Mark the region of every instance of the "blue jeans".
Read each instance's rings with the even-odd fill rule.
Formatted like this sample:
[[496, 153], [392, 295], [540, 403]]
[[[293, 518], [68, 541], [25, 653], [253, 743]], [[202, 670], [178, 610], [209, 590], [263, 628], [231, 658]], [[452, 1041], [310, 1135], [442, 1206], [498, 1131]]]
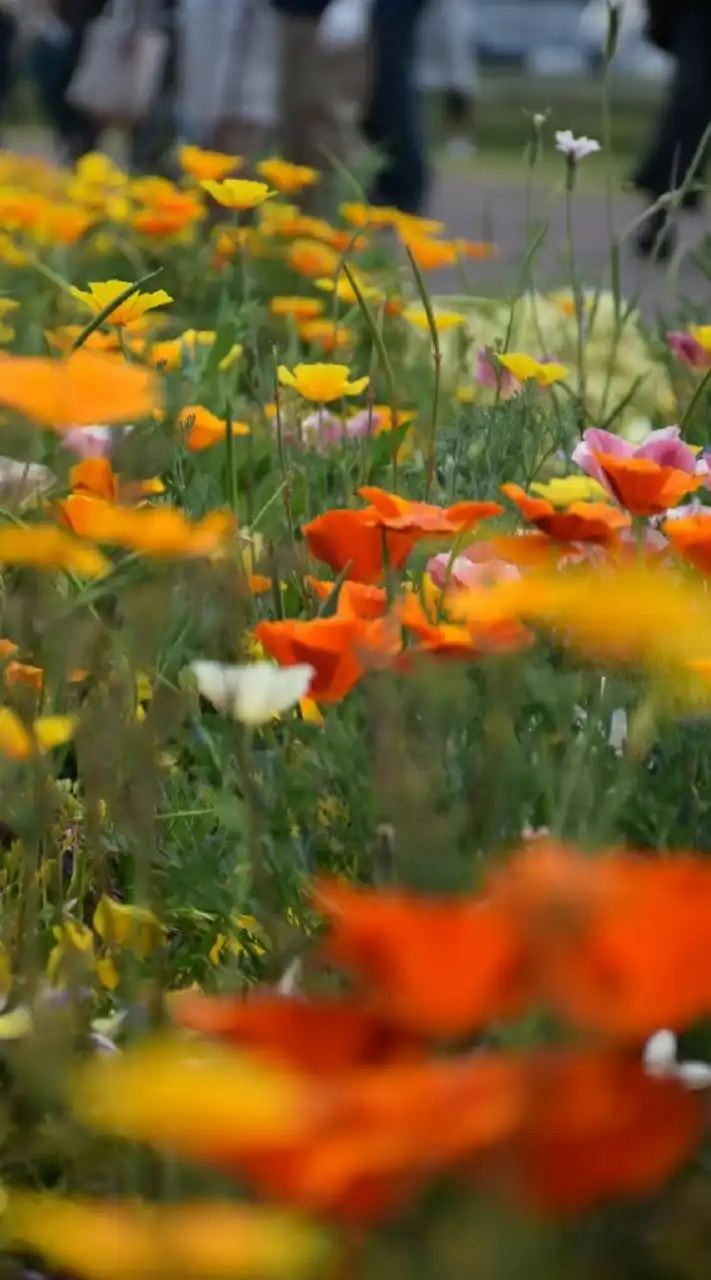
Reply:
[[394, 206], [406, 213], [420, 213], [424, 203], [428, 180], [421, 101], [415, 78], [416, 39], [418, 23], [428, 0], [376, 0], [373, 15], [373, 77], [370, 101], [363, 127], [366, 138], [384, 156], [384, 164], [377, 176], [369, 197], [374, 205]]
[[36, 40], [30, 52], [30, 69], [36, 84], [42, 107], [52, 126], [68, 153], [67, 159], [74, 160], [97, 146], [98, 130], [93, 121], [66, 101], [66, 94], [77, 66], [81, 51], [83, 35], [79, 31], [70, 33], [65, 41], [42, 39]]

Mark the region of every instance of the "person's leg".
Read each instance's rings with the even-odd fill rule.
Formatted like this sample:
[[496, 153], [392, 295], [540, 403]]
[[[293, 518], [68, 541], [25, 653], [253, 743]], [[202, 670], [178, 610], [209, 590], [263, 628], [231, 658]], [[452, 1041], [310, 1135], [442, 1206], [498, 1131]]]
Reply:
[[74, 32], [64, 41], [40, 38], [35, 42], [31, 54], [31, 68], [42, 106], [65, 151], [67, 160], [73, 161], [97, 146], [98, 131], [93, 121], [66, 102], [66, 94], [77, 66], [81, 52], [82, 36], [81, 32]]
[[[690, 172], [705, 133], [711, 123], [711, 6], [707, 0], [681, 0], [674, 37], [675, 74], [656, 131], [655, 139], [633, 180], [637, 188], [656, 200], [669, 191], [680, 186]], [[687, 207], [698, 205], [698, 194], [690, 192], [684, 202]]]
[[17, 33], [17, 25], [15, 19], [9, 14], [0, 12], [0, 116], [4, 116], [11, 90], [13, 79], [13, 62]]
[[371, 202], [380, 205], [393, 205], [405, 212], [416, 214], [423, 208], [428, 180], [420, 96], [415, 81], [415, 59], [417, 26], [425, 0], [376, 0], [373, 18], [374, 64], [370, 103], [364, 123], [365, 137], [384, 154], [384, 164], [377, 176], [370, 194]]

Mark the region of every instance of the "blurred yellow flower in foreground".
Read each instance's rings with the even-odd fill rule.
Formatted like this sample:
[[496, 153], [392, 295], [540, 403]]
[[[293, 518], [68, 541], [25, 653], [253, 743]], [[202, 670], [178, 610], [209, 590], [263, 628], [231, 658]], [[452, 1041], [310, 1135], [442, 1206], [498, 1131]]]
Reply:
[[[108, 317], [107, 323], [119, 327], [126, 327], [141, 321], [146, 312], [170, 304], [174, 299], [163, 289], [152, 292], [135, 292], [127, 300], [116, 307]], [[87, 292], [72, 286], [71, 292], [72, 296], [84, 303], [96, 316], [131, 287], [131, 282], [115, 280], [90, 283]]]
[[134, 421], [149, 415], [159, 404], [158, 382], [152, 372], [132, 366], [121, 357], [103, 353], [80, 350], [61, 360], [39, 357], [11, 356], [3, 359], [0, 386], [0, 404], [13, 409], [38, 422], [57, 429]]
[[257, 172], [278, 191], [288, 195], [297, 193], [305, 187], [310, 186], [319, 181], [320, 175], [318, 171], [307, 166], [295, 164], [277, 157], [261, 160], [256, 166]]
[[338, 364], [314, 363], [297, 363], [292, 372], [284, 366], [279, 366], [278, 373], [279, 382], [283, 385], [295, 389], [304, 399], [319, 403], [328, 403], [345, 396], [354, 396], [360, 394], [370, 382], [368, 375], [350, 382], [348, 366]]
[[240, 1154], [268, 1151], [311, 1130], [314, 1100], [306, 1083], [282, 1069], [267, 1067], [263, 1061], [195, 1042], [185, 1043], [168, 1037], [144, 1044], [116, 1059], [95, 1060], [75, 1072], [71, 1090], [71, 1104], [79, 1121], [105, 1133], [155, 1144], [179, 1156], [214, 1161], [239, 1159]]
[[458, 598], [469, 625], [501, 618], [514, 618], [552, 630], [563, 642], [593, 660], [640, 665], [655, 675], [678, 683], [687, 680], [695, 665], [711, 658], [711, 600], [703, 585], [671, 571], [640, 566], [610, 570], [552, 571], [512, 581], [505, 581], [489, 590], [471, 592]]
[[243, 167], [244, 161], [242, 157], [235, 155], [230, 155], [211, 150], [206, 150], [196, 146], [184, 145], [179, 148], [177, 154], [178, 162], [182, 170], [191, 177], [200, 182], [206, 181], [219, 181]]
[[216, 202], [224, 207], [236, 210], [247, 210], [259, 206], [275, 194], [273, 190], [265, 183], [247, 179], [228, 178], [221, 182], [213, 181], [202, 181], [201, 185]]
[[543, 498], [557, 507], [566, 507], [573, 502], [586, 501], [609, 501], [609, 494], [598, 481], [591, 477], [583, 475], [572, 475], [565, 477], [552, 479], [546, 483], [540, 482], [535, 482], [530, 485], [530, 492]]
[[152, 1205], [134, 1200], [113, 1202], [87, 1199], [64, 1199], [44, 1193], [12, 1192], [2, 1224], [8, 1246], [41, 1256], [52, 1269], [86, 1280], [230, 1280], [279, 1280], [283, 1277], [299, 1277], [321, 1267], [329, 1258], [328, 1238], [313, 1227], [277, 1210], [203, 1200], [192, 1204]]
[[497, 354], [497, 360], [517, 381], [522, 383], [531, 380], [535, 381], [542, 386], [549, 386], [565, 378], [568, 374], [568, 368], [556, 362], [545, 363], [523, 353], [508, 353], [506, 354]]
[[109, 946], [130, 950], [141, 960], [145, 960], [165, 940], [166, 932], [152, 911], [147, 908], [118, 902], [103, 894], [94, 913], [93, 928], [100, 938]]
[[78, 716], [47, 716], [38, 718], [33, 725], [31, 731], [27, 729], [17, 715], [8, 708], [0, 708], [0, 752], [11, 759], [20, 760], [28, 759], [37, 752], [42, 754], [66, 743], [72, 740], [78, 721]]
[[707, 352], [711, 352], [711, 325], [695, 325], [693, 324], [688, 326], [688, 331], [700, 346]]
[[64, 531], [51, 525], [35, 525], [26, 527], [16, 526], [0, 528], [0, 565], [30, 566], [47, 570], [64, 569], [82, 576], [93, 577], [105, 575], [110, 568], [110, 564], [98, 550], [79, 541]]

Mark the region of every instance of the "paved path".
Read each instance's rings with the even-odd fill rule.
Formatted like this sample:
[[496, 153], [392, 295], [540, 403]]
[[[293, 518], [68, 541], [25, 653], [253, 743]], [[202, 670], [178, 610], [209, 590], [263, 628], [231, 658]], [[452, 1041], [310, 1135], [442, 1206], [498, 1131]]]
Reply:
[[[465, 172], [440, 172], [433, 195], [432, 213], [446, 223], [449, 234], [474, 239], [494, 239], [501, 253], [494, 263], [470, 262], [466, 274], [475, 293], [515, 286], [526, 253], [525, 176], [520, 179], [478, 175], [474, 168]], [[706, 215], [684, 215], [679, 218], [679, 248], [671, 263], [661, 266], [639, 262], [627, 244], [623, 247], [621, 267], [623, 292], [626, 299], [639, 294], [644, 311], [651, 319], [659, 310], [670, 319], [685, 299], [690, 299], [711, 318], [711, 282], [692, 259], [700, 240], [711, 231], [711, 222]], [[576, 269], [585, 285], [596, 286], [603, 275], [609, 281], [610, 243], [604, 190], [581, 190], [575, 194], [574, 231]], [[549, 230], [533, 265], [533, 281], [543, 287], [566, 286], [570, 281], [565, 226], [565, 196], [545, 190], [535, 197], [535, 219], [549, 222]], [[616, 235], [623, 235], [640, 215], [642, 205], [634, 196], [616, 192], [613, 201], [613, 223]], [[429, 281], [434, 292], [463, 292], [461, 281], [454, 272], [431, 272]]]

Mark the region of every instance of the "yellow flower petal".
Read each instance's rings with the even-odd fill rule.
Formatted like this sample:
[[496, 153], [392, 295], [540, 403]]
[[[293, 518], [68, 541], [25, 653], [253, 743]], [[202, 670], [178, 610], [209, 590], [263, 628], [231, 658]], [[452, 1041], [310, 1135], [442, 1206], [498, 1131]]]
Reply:
[[46, 752], [58, 746], [63, 745], [72, 740], [80, 718], [75, 715], [65, 715], [63, 716], [50, 716], [42, 717], [35, 721], [33, 728], [36, 742], [41, 752]]
[[93, 920], [94, 929], [101, 939], [109, 945], [131, 950], [139, 959], [146, 959], [156, 947], [165, 941], [165, 930], [152, 911], [146, 908], [130, 904], [120, 903], [103, 894], [96, 909]]

